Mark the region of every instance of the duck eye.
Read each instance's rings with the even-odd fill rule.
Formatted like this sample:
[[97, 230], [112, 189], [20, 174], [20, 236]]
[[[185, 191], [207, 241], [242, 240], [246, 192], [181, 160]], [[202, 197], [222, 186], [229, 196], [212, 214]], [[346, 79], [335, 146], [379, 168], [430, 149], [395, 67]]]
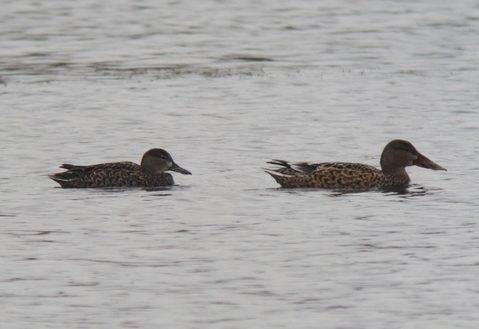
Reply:
[[407, 144], [404, 144], [400, 145], [398, 149], [404, 151], [410, 152], [411, 153], [415, 153], [413, 148], [412, 145]]
[[415, 156], [417, 156], [417, 152], [414, 148], [410, 147], [405, 147], [403, 150], [410, 153]]

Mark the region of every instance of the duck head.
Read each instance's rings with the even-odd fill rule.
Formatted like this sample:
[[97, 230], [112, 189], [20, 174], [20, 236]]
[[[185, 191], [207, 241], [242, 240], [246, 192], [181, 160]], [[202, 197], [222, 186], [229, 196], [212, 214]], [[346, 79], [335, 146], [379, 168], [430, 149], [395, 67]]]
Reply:
[[141, 163], [141, 168], [151, 173], [156, 175], [161, 174], [168, 170], [178, 172], [187, 175], [191, 175], [191, 172], [177, 165], [174, 161], [169, 153], [162, 149], [155, 148], [151, 149], [144, 154]]
[[435, 170], [447, 170], [426, 157], [417, 151], [415, 147], [410, 142], [403, 140], [393, 140], [387, 144], [382, 153], [380, 162], [382, 170], [385, 174], [394, 174], [405, 171], [405, 167], [415, 165], [419, 167]]

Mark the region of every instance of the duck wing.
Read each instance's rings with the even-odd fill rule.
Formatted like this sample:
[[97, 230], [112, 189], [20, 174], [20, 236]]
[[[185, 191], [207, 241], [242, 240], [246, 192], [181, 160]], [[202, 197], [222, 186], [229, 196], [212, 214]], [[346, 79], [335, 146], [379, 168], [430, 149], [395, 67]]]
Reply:
[[361, 188], [378, 186], [385, 177], [380, 170], [372, 166], [358, 163], [338, 162], [316, 163], [301, 162], [293, 163], [282, 160], [274, 160], [268, 163], [280, 166], [280, 168], [274, 169], [264, 169], [269, 174], [283, 187], [306, 187], [329, 188]]
[[276, 165], [283, 167], [279, 169], [273, 169], [273, 171], [284, 169], [291, 171], [291, 174], [298, 173], [307, 174], [311, 174], [316, 171], [327, 169], [346, 170], [352, 170], [360, 172], [377, 174], [375, 173], [381, 173], [381, 170], [369, 165], [359, 163], [341, 162], [327, 162], [321, 163], [299, 162], [289, 162], [287, 161], [275, 159], [266, 163]]
[[64, 172], [49, 175], [50, 178], [58, 183], [63, 187], [81, 187], [88, 182], [102, 180], [106, 178], [118, 178], [133, 174], [140, 173], [140, 165], [130, 162], [115, 162], [113, 163], [105, 163], [93, 165], [82, 166], [70, 164], [63, 164], [59, 167], [68, 170]]

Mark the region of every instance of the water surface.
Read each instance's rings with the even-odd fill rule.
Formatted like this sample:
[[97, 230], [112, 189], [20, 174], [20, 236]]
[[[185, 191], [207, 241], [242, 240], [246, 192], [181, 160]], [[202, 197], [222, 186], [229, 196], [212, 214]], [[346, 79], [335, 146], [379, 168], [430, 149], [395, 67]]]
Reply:
[[[25, 2], [1, 5], [0, 90], [1, 108], [0, 210], [2, 271], [0, 278], [2, 308], [0, 318], [12, 328], [246, 328], [476, 328], [479, 319], [478, 268], [478, 144], [479, 122], [477, 112], [479, 7], [473, 2], [422, 2], [278, 1], [230, 2], [226, 1], [178, 2]], [[382, 148], [395, 137], [409, 140], [427, 156], [449, 171], [435, 172], [416, 167], [407, 169], [413, 181], [407, 189], [351, 192], [307, 189], [283, 190], [261, 168], [272, 158], [300, 161], [353, 161], [378, 166]], [[150, 191], [136, 189], [63, 190], [46, 177], [64, 163], [87, 164], [111, 161], [140, 161], [142, 154], [153, 146], [167, 149], [179, 165], [194, 173], [190, 177], [175, 173], [176, 187]]]

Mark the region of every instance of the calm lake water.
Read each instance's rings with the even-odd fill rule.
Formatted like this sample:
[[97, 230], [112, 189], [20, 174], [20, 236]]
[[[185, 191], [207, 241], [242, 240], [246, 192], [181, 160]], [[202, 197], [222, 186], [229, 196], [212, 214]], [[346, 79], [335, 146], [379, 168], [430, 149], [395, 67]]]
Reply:
[[[203, 1], [42, 1], [4, 1], [0, 15], [0, 114], [0, 223], [1, 227], [0, 320], [9, 328], [391, 328], [477, 328], [479, 321], [479, 141], [479, 41], [479, 7], [476, 1]], [[408, 167], [413, 184], [405, 190], [357, 192], [281, 189], [262, 169], [272, 157], [294, 161], [353, 161], [378, 166], [382, 148], [393, 138], [407, 139], [432, 160], [448, 169], [447, 173]], [[113, 161], [140, 161], [143, 152], [155, 146], [168, 150], [178, 164], [193, 173], [192, 177], [174, 173], [177, 186], [153, 191], [138, 189], [63, 190], [47, 177], [63, 163], [86, 164]]]

